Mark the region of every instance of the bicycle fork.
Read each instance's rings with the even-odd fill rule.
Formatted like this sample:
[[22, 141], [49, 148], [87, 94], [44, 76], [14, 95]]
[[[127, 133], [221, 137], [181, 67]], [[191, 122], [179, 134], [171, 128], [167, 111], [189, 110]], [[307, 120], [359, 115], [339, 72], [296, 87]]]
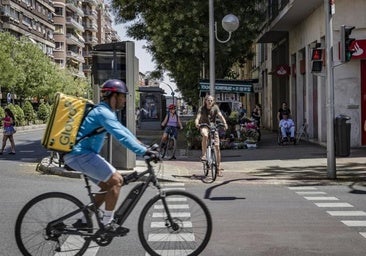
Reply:
[[160, 191], [160, 198], [162, 202], [163, 206], [165, 210], [166, 216], [165, 221], [165, 225], [167, 228], [171, 228], [173, 232], [174, 232], [178, 231], [180, 227], [177, 222], [174, 221], [169, 209], [167, 202], [166, 197], [165, 191], [161, 190], [163, 191]]

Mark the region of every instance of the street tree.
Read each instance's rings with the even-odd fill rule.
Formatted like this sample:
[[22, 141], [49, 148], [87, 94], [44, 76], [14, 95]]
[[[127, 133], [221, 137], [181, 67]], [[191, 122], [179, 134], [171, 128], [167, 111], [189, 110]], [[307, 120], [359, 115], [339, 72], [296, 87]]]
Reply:
[[[198, 100], [198, 82], [200, 78], [208, 78], [209, 62], [209, 10], [208, 1], [194, 0], [190, 1], [182, 0], [156, 0], [152, 1], [140, 0], [112, 0], [112, 9], [117, 23], [126, 23], [127, 35], [137, 40], [147, 40], [146, 48], [151, 54], [156, 64], [156, 72], [161, 74], [168, 71], [170, 76], [174, 79], [185, 100]], [[230, 41], [224, 44], [216, 43], [215, 51], [216, 61], [216, 78], [225, 78], [230, 74], [233, 64], [242, 64], [248, 59], [252, 58], [251, 46], [257, 34], [259, 25], [263, 20], [257, 0], [231, 1], [215, 0], [215, 19], [218, 23], [218, 38], [227, 38], [227, 32], [221, 28], [221, 20], [227, 14], [232, 13], [240, 19], [240, 28], [233, 33]]]
[[40, 49], [39, 45], [32, 42], [26, 37], [17, 38], [6, 32], [2, 32], [0, 35], [0, 65], [0, 92], [5, 93], [9, 92], [16, 95], [21, 104], [27, 99], [37, 98], [39, 100], [44, 99], [47, 101], [52, 101], [54, 94], [58, 91], [73, 95], [87, 96], [90, 89], [88, 81], [84, 78], [78, 78], [67, 69], [62, 68], [57, 65]]

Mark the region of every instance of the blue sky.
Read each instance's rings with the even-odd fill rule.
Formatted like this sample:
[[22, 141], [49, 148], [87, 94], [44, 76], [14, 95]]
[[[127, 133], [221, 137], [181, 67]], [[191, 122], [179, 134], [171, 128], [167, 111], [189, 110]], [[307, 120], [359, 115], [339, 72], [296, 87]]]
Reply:
[[[154, 70], [155, 69], [155, 65], [150, 54], [146, 51], [143, 47], [146, 42], [146, 41], [142, 40], [140, 41], [136, 41], [126, 36], [125, 33], [124, 24], [120, 24], [118, 25], [113, 25], [114, 29], [116, 30], [122, 41], [133, 41], [135, 44], [135, 55], [139, 60], [139, 71], [143, 73]], [[167, 94], [168, 95], [170, 95], [171, 91], [169, 87], [161, 83], [160, 86]], [[175, 84], [169, 81], [168, 77], [164, 77], [164, 82], [169, 84], [170, 85], [174, 91], [176, 88]]]

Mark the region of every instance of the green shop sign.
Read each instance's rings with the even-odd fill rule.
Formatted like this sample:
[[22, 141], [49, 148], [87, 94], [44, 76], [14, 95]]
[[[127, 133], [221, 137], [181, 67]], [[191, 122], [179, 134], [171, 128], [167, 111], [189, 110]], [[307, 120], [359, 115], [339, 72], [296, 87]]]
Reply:
[[[249, 81], [243, 80], [219, 80], [221, 81], [216, 80], [215, 87], [215, 91], [221, 93], [219, 92], [236, 93], [252, 93], [254, 92], [253, 87], [253, 83], [257, 81], [255, 80], [247, 80]], [[200, 91], [210, 91], [210, 86], [209, 81], [200, 81], [199, 86], [200, 84]]]

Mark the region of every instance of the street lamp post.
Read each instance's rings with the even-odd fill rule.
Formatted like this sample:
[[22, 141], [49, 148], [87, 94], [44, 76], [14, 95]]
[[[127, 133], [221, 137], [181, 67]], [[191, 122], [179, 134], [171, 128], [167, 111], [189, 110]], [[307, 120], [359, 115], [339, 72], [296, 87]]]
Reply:
[[215, 96], [215, 38], [221, 43], [227, 43], [231, 38], [231, 33], [235, 31], [239, 26], [239, 21], [237, 17], [233, 14], [229, 14], [224, 17], [222, 21], [222, 25], [225, 30], [230, 33], [228, 39], [224, 40], [218, 40], [217, 35], [216, 24], [214, 20], [214, 0], [209, 0], [209, 67], [210, 73], [209, 77], [210, 83], [210, 95]]
[[174, 105], [174, 103], [175, 99], [174, 101], [175, 97], [174, 99], [175, 94], [174, 90], [172, 88], [168, 83], [161, 81], [160, 82], [166, 85], [170, 88], [171, 92], [172, 100]]

